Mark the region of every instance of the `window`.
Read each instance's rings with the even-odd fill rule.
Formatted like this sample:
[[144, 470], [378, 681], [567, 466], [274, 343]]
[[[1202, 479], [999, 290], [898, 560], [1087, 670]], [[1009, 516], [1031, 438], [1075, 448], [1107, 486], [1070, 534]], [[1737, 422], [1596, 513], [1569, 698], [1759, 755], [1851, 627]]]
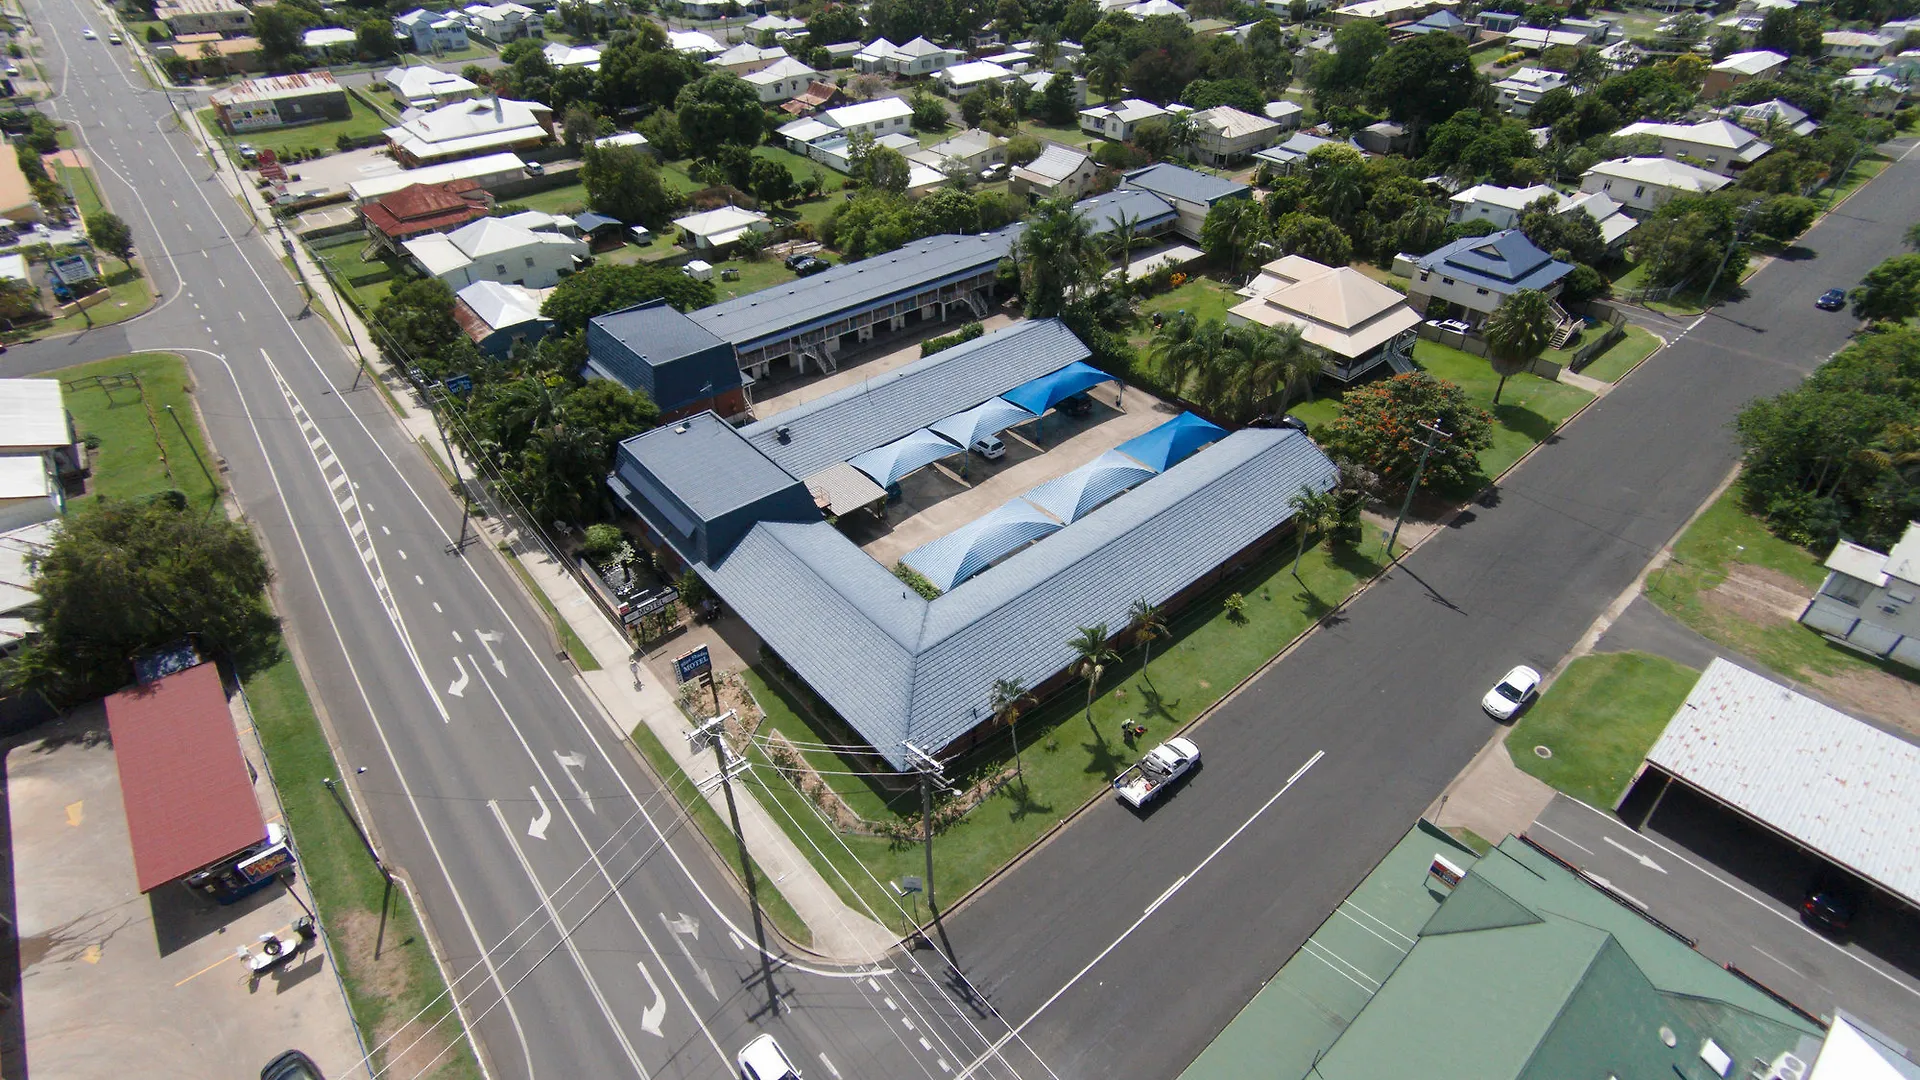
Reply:
[[508, 270], [505, 263], [496, 263], [496, 273], [504, 275]]
[[535, 267], [535, 260], [530, 256], [524, 258], [525, 265], [529, 268]]
[[1603, 182], [1602, 192], [1610, 192], [1612, 183], [1611, 178]]
[[1835, 572], [1823, 592], [1825, 595], [1851, 606], [1859, 606], [1871, 593], [1872, 587], [1867, 581]]
[[1442, 279], [1443, 284], [1450, 285], [1456, 284], [1454, 280], [1448, 277], [1443, 276]]
[[1646, 189], [1645, 185], [1637, 185], [1633, 197], [1637, 199], [1643, 197]]
[[1488, 295], [1488, 290], [1484, 288], [1476, 287], [1476, 293], [1479, 295]]

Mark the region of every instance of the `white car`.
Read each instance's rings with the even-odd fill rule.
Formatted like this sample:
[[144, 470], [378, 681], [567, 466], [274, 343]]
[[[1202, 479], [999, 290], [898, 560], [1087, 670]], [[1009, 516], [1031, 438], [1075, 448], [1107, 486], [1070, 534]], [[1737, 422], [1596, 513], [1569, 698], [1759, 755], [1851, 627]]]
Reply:
[[762, 1034], [750, 1042], [739, 1051], [736, 1060], [743, 1080], [799, 1080], [801, 1075], [781, 1049], [771, 1034]]
[[97, 37], [94, 31], [90, 28], [83, 28], [82, 35], [85, 40], [97, 40]]
[[1498, 720], [1509, 720], [1537, 694], [1541, 678], [1538, 672], [1528, 666], [1522, 665], [1513, 668], [1487, 693], [1482, 702], [1482, 708]]

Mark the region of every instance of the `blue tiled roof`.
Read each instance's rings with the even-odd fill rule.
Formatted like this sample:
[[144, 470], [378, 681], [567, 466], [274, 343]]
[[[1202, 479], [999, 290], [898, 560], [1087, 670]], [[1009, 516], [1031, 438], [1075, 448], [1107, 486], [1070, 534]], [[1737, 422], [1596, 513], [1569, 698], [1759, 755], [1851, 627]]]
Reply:
[[1087, 219], [1089, 230], [1096, 235], [1102, 235], [1115, 230], [1122, 215], [1139, 219], [1136, 229], [1145, 230], [1175, 220], [1177, 215], [1176, 209], [1150, 190], [1122, 188], [1105, 194], [1084, 199], [1073, 205]]
[[1124, 174], [1124, 186], [1151, 191], [1166, 198], [1210, 205], [1224, 198], [1251, 195], [1251, 187], [1169, 163], [1161, 162]]
[[1516, 228], [1480, 237], [1466, 237], [1443, 246], [1416, 260], [1417, 267], [1504, 294], [1526, 289], [1544, 289], [1570, 273], [1573, 266], [1558, 261], [1532, 243]]
[[801, 405], [741, 429], [741, 435], [793, 476], [803, 479], [826, 468], [984, 402], [1034, 378], [1053, 372], [1090, 356], [1089, 350], [1057, 319], [1024, 321]]

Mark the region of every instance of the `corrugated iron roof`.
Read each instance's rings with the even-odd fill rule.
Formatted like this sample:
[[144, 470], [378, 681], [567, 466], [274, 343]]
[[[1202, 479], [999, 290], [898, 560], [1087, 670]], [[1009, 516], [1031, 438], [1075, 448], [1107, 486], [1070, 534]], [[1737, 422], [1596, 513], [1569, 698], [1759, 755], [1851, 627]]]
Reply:
[[1715, 658], [1646, 757], [1647, 762], [1912, 903], [1920, 903], [1920, 748], [1728, 661]]
[[154, 682], [111, 695], [105, 702], [140, 892], [148, 892], [265, 839], [265, 824], [255, 796], [217, 669], [212, 663], [204, 663]]

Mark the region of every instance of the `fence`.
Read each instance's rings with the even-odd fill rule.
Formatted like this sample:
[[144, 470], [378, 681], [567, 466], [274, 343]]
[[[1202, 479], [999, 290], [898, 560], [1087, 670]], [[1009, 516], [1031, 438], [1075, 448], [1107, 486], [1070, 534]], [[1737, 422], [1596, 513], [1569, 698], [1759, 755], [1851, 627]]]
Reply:
[[1574, 352], [1567, 366], [1570, 370], [1579, 371], [1626, 336], [1625, 324], [1627, 319], [1620, 312], [1609, 309], [1611, 313], [1608, 319], [1607, 329], [1595, 340], [1584, 344]]

